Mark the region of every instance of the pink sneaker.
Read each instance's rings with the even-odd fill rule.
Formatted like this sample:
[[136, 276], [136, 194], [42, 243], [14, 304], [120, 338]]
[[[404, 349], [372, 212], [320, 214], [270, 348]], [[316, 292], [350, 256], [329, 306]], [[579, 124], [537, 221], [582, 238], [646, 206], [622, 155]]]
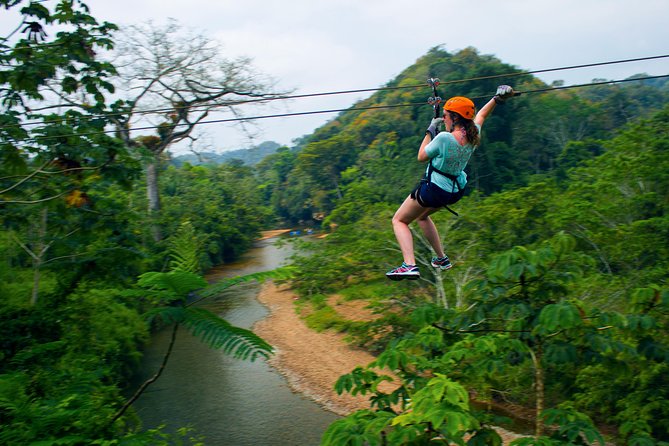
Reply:
[[420, 274], [419, 269], [416, 265], [408, 265], [403, 262], [401, 266], [394, 269], [386, 273], [386, 277], [392, 280], [398, 281], [404, 279], [415, 280], [420, 278]]
[[446, 270], [451, 269], [452, 265], [448, 257], [449, 256], [446, 256], [441, 258], [439, 257], [433, 257], [431, 261], [431, 265], [436, 268], [440, 268], [442, 270]]

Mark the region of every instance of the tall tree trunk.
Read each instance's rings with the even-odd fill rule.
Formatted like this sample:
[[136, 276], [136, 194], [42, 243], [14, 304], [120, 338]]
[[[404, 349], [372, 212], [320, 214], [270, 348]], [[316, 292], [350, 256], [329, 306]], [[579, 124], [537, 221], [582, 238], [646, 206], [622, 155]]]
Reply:
[[536, 400], [535, 423], [535, 436], [538, 437], [544, 434], [544, 424], [542, 416], [542, 413], [544, 409], [545, 399], [545, 381], [544, 372], [541, 361], [542, 360], [543, 352], [542, 345], [538, 344], [534, 353], [530, 348], [530, 353], [532, 358], [535, 371], [535, 396]]
[[34, 307], [37, 303], [39, 294], [40, 272], [41, 262], [37, 259], [33, 259], [33, 286], [30, 304]]
[[448, 309], [449, 307], [449, 303], [447, 299], [444, 287], [444, 283], [443, 276], [441, 270], [437, 269], [433, 269], [435, 280], [435, 286], [437, 297], [437, 301], [441, 303], [442, 307]]
[[468, 267], [464, 268], [458, 268], [456, 273], [449, 273], [449, 277], [453, 280], [455, 288], [455, 308], [461, 308], [466, 305], [465, 292], [464, 293], [465, 286], [476, 274], [474, 267]]
[[39, 220], [35, 225], [35, 233], [37, 238], [34, 245], [34, 249], [32, 250], [33, 268], [33, 288], [30, 302], [33, 307], [37, 304], [39, 296], [39, 289], [41, 273], [40, 270], [42, 262], [42, 259], [45, 253], [45, 241], [47, 226], [48, 209], [44, 207], [41, 212]]
[[343, 195], [340, 188], [339, 184], [336, 177], [332, 179], [333, 180], [337, 194], [337, 196], [339, 200], [343, 199]]
[[161, 228], [157, 220], [159, 218], [161, 209], [158, 182], [158, 159], [156, 158], [149, 163], [146, 167], [147, 199], [148, 197], [148, 213], [151, 223], [151, 233], [155, 242], [160, 242], [162, 239], [162, 233]]

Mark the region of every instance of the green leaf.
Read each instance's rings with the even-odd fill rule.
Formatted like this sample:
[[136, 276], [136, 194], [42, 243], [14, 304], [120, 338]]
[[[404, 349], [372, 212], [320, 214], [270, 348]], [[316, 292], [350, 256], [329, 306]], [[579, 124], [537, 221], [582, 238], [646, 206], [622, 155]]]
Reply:
[[616, 312], [603, 312], [598, 315], [597, 319], [600, 326], [611, 326], [622, 329], [627, 327], [628, 322], [626, 318], [623, 314]]
[[603, 437], [596, 428], [588, 416], [576, 410], [570, 404], [566, 403], [557, 408], [545, 410], [542, 415], [546, 423], [552, 425], [556, 425], [558, 429], [554, 436], [563, 440], [565, 439], [572, 443], [582, 436], [587, 440], [588, 444], [592, 444], [596, 441], [603, 446], [605, 443]]
[[186, 271], [172, 271], [167, 273], [159, 272], [150, 272], [142, 274], [139, 278], [138, 285], [144, 288], [150, 289], [165, 290], [171, 292], [174, 298], [179, 298], [184, 299], [188, 296], [190, 292], [200, 289], [207, 286], [207, 282], [200, 275]]
[[145, 313], [144, 316], [145, 320], [150, 324], [156, 322], [161, 323], [166, 325], [169, 324], [181, 323], [185, 317], [185, 312], [184, 307], [176, 306], [174, 307], [165, 307], [155, 308]]
[[373, 363], [373, 366], [381, 368], [381, 369], [386, 368], [390, 370], [396, 370], [405, 368], [411, 362], [410, 357], [406, 352], [398, 348], [388, 348], [382, 352]]
[[578, 360], [576, 347], [570, 343], [564, 342], [557, 342], [551, 344], [546, 348], [545, 355], [546, 360], [552, 363], [559, 364], [572, 363]]
[[628, 446], [656, 446], [656, 442], [653, 438], [646, 434], [633, 434], [627, 442]]
[[379, 412], [375, 412], [368, 410], [360, 410], [332, 423], [326, 430], [321, 439], [321, 446], [340, 446], [355, 445], [380, 446], [383, 442], [382, 433], [394, 415], [392, 413], [383, 411]]
[[500, 435], [494, 429], [488, 428], [483, 428], [476, 431], [467, 441], [467, 446], [502, 446], [502, 439]]
[[76, 91], [78, 87], [78, 81], [72, 77], [70, 76], [66, 76], [61, 82], [62, 90], [68, 93], [71, 93]]
[[201, 247], [201, 243], [198, 238], [194, 228], [191, 222], [186, 219], [179, 227], [175, 233], [170, 239], [170, 268], [174, 271], [185, 271], [198, 274], [200, 271], [200, 267], [198, 258]]
[[[335, 384], [335, 391], [340, 395], [346, 392], [350, 392], [354, 385], [354, 377], [350, 374], [341, 375], [337, 380]], [[360, 368], [359, 366], [356, 370]]]
[[215, 314], [203, 308], [191, 307], [184, 309], [183, 325], [190, 330], [193, 335], [199, 338], [210, 347], [218, 349], [238, 359], [249, 360], [253, 361], [259, 357], [268, 358], [273, 352], [271, 345], [250, 330], [234, 326]]
[[236, 285], [253, 281], [257, 281], [261, 282], [267, 280], [285, 280], [291, 277], [295, 269], [291, 267], [283, 267], [270, 271], [266, 271], [230, 278], [223, 279], [215, 283], [208, 286], [204, 289], [198, 292], [198, 296], [202, 298], [214, 297], [219, 295], [228, 289]]
[[627, 314], [627, 320], [628, 328], [633, 331], [644, 331], [654, 329], [657, 325], [656, 320], [653, 316], [644, 314]]
[[540, 332], [545, 333], [555, 332], [555, 331], [574, 328], [583, 325], [578, 307], [569, 302], [562, 302], [560, 303], [546, 305], [541, 311], [539, 318], [539, 325], [537, 328]]

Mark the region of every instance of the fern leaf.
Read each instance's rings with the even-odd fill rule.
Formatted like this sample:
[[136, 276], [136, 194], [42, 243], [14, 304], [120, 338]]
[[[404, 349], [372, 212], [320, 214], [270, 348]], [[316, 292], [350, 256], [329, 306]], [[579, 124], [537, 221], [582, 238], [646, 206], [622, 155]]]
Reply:
[[293, 268], [289, 267], [284, 267], [273, 270], [255, 273], [221, 280], [216, 283], [209, 286], [197, 294], [202, 298], [202, 299], [215, 296], [220, 294], [227, 289], [238, 284], [253, 281], [257, 281], [261, 282], [272, 279], [273, 280], [283, 280], [292, 277]]
[[234, 326], [215, 314], [203, 308], [195, 307], [185, 308], [183, 325], [190, 330], [193, 335], [199, 338], [210, 347], [218, 349], [238, 359], [253, 361], [259, 357], [268, 358], [273, 352], [271, 345], [250, 330]]
[[142, 274], [139, 278], [138, 285], [148, 289], [166, 290], [172, 293], [175, 298], [186, 298], [190, 292], [206, 287], [207, 283], [200, 275], [186, 271], [172, 271], [167, 273], [159, 272], [150, 272]]
[[202, 250], [201, 243], [191, 222], [186, 219], [179, 227], [173, 236], [169, 240], [169, 250], [171, 259], [170, 264], [171, 271], [187, 271], [193, 273], [200, 273], [200, 264], [198, 258], [198, 253]]
[[184, 307], [161, 307], [159, 308], [155, 308], [147, 312], [143, 315], [144, 319], [150, 324], [155, 322], [162, 325], [181, 323], [186, 316]]

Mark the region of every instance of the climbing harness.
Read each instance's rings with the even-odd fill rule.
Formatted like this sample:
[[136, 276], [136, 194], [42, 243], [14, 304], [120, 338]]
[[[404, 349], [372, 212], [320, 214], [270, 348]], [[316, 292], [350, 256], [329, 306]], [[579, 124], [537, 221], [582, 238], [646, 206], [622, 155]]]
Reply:
[[[460, 215], [456, 212], [448, 206], [458, 201], [464, 194], [464, 189], [459, 182], [457, 176], [444, 172], [434, 167], [430, 161], [426, 174], [410, 194], [411, 198], [416, 200], [422, 207], [443, 207], [456, 216]], [[454, 186], [451, 192], [447, 192], [440, 188], [431, 181], [432, 172], [436, 172], [444, 176], [452, 181]], [[436, 206], [434, 204], [425, 202], [425, 197], [421, 196], [421, 191], [425, 188], [429, 189], [431, 197], [448, 194], [448, 202], [444, 203], [443, 201]], [[454, 189], [457, 184], [457, 190]]]

